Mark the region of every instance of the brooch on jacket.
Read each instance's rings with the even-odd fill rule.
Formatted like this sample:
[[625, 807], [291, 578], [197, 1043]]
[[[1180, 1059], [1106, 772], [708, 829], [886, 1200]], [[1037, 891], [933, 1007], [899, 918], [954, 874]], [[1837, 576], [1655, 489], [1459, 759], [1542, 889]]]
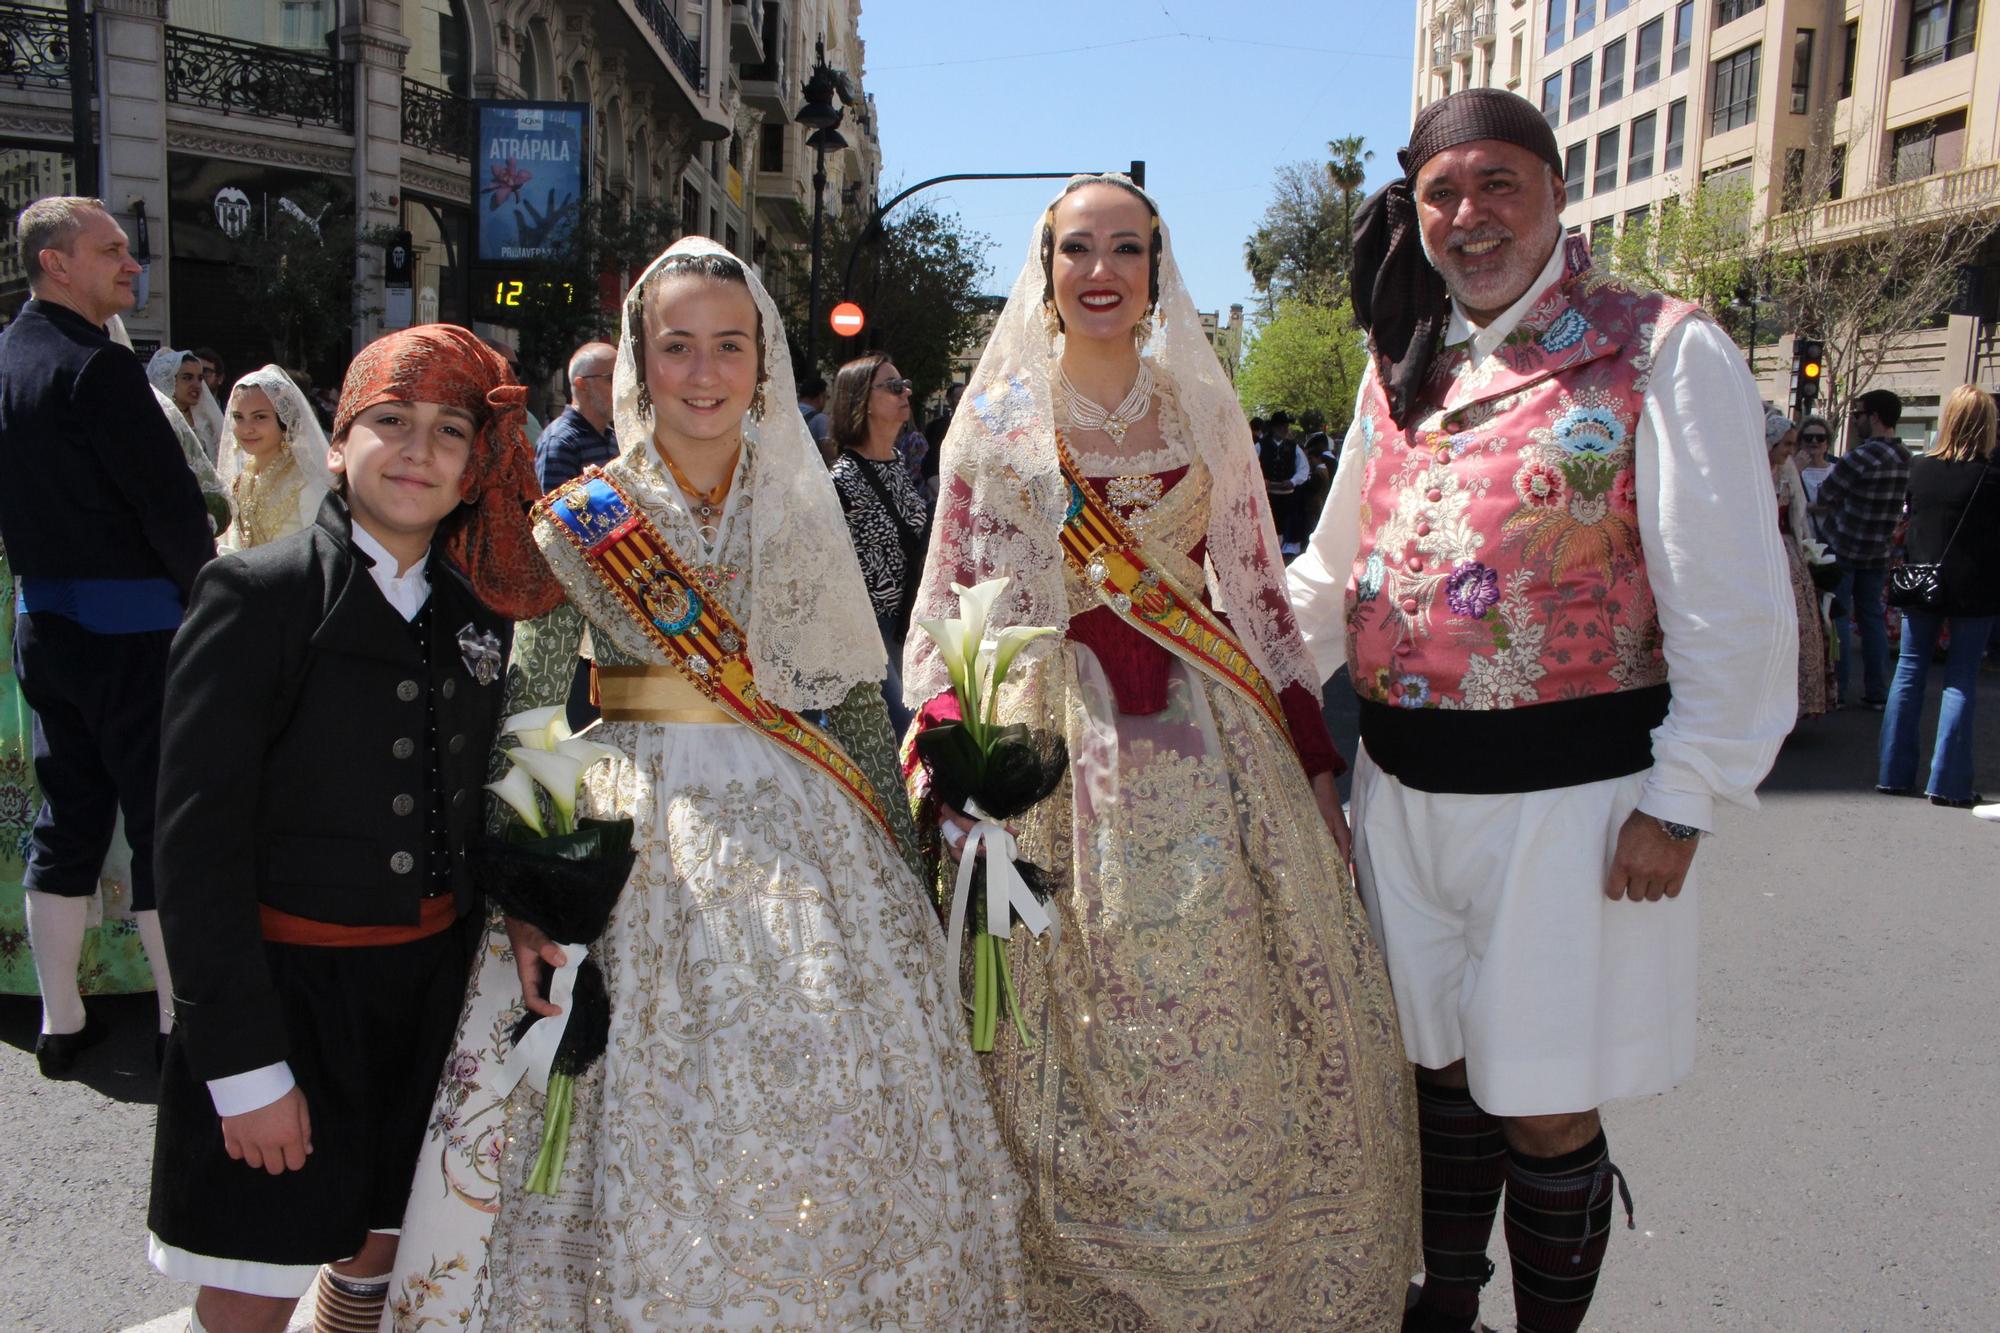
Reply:
[[504, 663], [500, 640], [492, 630], [479, 631], [475, 623], [469, 622], [457, 632], [456, 638], [466, 668], [480, 686], [490, 685], [500, 676]]

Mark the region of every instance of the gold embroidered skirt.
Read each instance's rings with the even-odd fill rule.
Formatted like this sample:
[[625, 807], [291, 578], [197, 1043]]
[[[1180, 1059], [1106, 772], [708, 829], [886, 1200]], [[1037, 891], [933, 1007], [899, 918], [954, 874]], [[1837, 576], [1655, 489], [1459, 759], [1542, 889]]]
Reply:
[[1023, 856], [1070, 872], [1055, 902], [1061, 929], [1054, 947], [1017, 929], [1009, 954], [1033, 1045], [1022, 1046], [1006, 1022], [985, 1068], [1005, 1141], [1031, 1190], [1022, 1221], [1030, 1324], [1038, 1330], [1383, 1329], [1398, 1327], [1407, 1280], [1420, 1268], [1419, 1177], [1413, 1092], [1383, 963], [1354, 891], [1291, 748], [1247, 701], [1179, 664], [1164, 714], [1121, 716], [1090, 650], [1071, 644], [1044, 660], [1007, 709], [1011, 719], [1061, 727], [1073, 755], [1069, 785], [1021, 822]]

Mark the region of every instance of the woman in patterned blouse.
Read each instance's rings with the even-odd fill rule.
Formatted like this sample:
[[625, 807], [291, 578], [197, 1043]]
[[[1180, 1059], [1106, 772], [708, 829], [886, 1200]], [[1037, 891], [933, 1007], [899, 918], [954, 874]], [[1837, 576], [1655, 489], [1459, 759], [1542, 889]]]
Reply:
[[891, 662], [888, 701], [899, 730], [907, 724], [896, 667], [901, 658], [915, 586], [928, 542], [929, 510], [923, 495], [913, 482], [894, 446], [910, 419], [911, 383], [902, 377], [886, 352], [876, 351], [845, 364], [836, 375], [829, 415], [838, 456], [831, 473]]

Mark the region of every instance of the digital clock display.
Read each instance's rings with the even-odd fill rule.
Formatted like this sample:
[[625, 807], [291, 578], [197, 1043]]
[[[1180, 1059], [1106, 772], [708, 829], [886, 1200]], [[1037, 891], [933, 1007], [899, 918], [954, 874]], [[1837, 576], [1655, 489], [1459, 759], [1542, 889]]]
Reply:
[[575, 285], [531, 276], [515, 277], [489, 270], [476, 273], [474, 281], [475, 306], [477, 314], [504, 317], [535, 305], [574, 305], [578, 299]]

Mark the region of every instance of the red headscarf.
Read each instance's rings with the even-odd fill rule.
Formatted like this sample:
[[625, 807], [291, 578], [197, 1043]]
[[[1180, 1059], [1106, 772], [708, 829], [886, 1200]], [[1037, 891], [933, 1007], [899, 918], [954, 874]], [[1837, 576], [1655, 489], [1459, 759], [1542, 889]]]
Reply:
[[466, 411], [482, 424], [472, 443], [460, 490], [463, 507], [442, 524], [446, 554], [469, 579], [477, 596], [491, 609], [514, 620], [530, 619], [554, 608], [565, 597], [534, 543], [526, 510], [541, 496], [524, 430], [526, 390], [513, 379], [503, 358], [466, 328], [433, 323], [388, 334], [363, 348], [348, 370], [335, 417], [333, 439], [343, 438], [359, 412], [382, 402], [435, 403]]

